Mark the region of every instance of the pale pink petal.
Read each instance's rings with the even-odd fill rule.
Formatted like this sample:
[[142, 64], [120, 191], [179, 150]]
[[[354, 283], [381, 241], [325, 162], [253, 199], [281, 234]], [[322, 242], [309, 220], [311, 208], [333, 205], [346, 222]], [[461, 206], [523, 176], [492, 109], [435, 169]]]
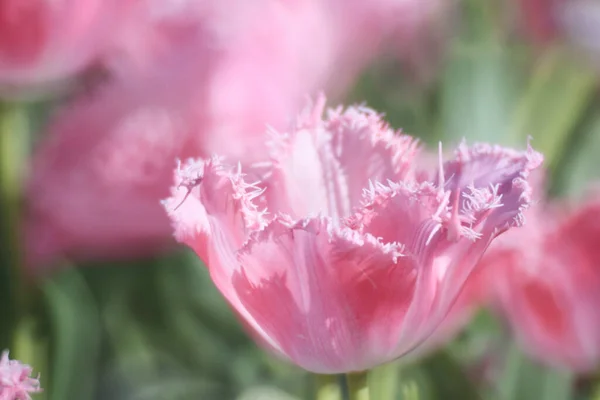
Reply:
[[[367, 194], [364, 207], [350, 223], [387, 242], [397, 242], [406, 244], [407, 250], [422, 266], [419, 275], [416, 298], [408, 317], [416, 320], [408, 324], [414, 330], [423, 329], [422, 334], [406, 333], [411, 337], [426, 337], [448, 313], [449, 307], [457, 297], [489, 244], [496, 236], [510, 227], [522, 224], [522, 212], [531, 203], [529, 186], [525, 180], [531, 170], [537, 167], [542, 157], [531, 149], [524, 153], [478, 145], [471, 150], [463, 146], [458, 151], [457, 160], [446, 164], [445, 173], [450, 173], [446, 181], [443, 174], [438, 180], [442, 184], [437, 188], [428, 183], [413, 186], [403, 183], [383, 185], [377, 185]], [[418, 316], [429, 313], [433, 315], [425, 321]], [[417, 328], [421, 322], [425, 324]]]
[[[174, 189], [175, 195], [167, 200], [166, 207], [172, 215], [176, 229], [182, 229], [182, 233], [189, 229], [189, 233], [183, 234], [182, 238], [193, 240], [195, 235], [199, 233], [205, 233], [210, 226], [213, 233], [217, 230], [222, 231], [222, 239], [228, 241], [235, 248], [240, 248], [247, 240], [250, 232], [262, 229], [267, 223], [267, 218], [252, 201], [256, 197], [262, 194], [263, 190], [251, 184], [246, 183], [240, 167], [230, 167], [217, 157], [204, 161], [191, 161], [184, 170], [179, 169], [177, 183]], [[202, 216], [190, 226], [185, 226], [190, 222], [189, 215], [194, 211]], [[184, 242], [192, 247], [193, 242]], [[179, 212], [186, 212], [182, 216]], [[189, 199], [191, 204], [187, 205]]]
[[[476, 207], [480, 196], [472, 197], [473, 189], [495, 189], [499, 197], [510, 191], [515, 179], [528, 177], [528, 172], [540, 166], [544, 158], [530, 147], [524, 152], [517, 151], [499, 146], [478, 143], [470, 147], [463, 142], [455, 152], [455, 159], [444, 164], [443, 171], [439, 176], [444, 180], [440, 184], [459, 195], [454, 199], [459, 202], [461, 214], [469, 214], [469, 207]], [[464, 201], [465, 193], [468, 201]], [[504, 197], [501, 202], [507, 202]], [[520, 199], [511, 199], [516, 202]], [[482, 198], [482, 202], [488, 199]]]
[[423, 332], [431, 329], [424, 326], [438, 326], [449, 310], [449, 304], [442, 304], [447, 308], [439, 310], [435, 304], [440, 301], [439, 293], [447, 273], [449, 258], [444, 252], [446, 246], [443, 237], [444, 228], [438, 215], [444, 208], [447, 196], [427, 182], [419, 185], [401, 182], [387, 185], [378, 184], [365, 194], [365, 206], [355, 217], [350, 220], [349, 224], [373, 236], [382, 238], [383, 242], [394, 242], [406, 244], [405, 251], [418, 264], [415, 296], [406, 316], [405, 327], [398, 339], [399, 356], [412, 350], [429, 336]]
[[248, 313], [231, 286], [232, 277], [239, 270], [235, 252], [246, 243], [251, 232], [262, 229], [267, 223], [267, 218], [252, 201], [263, 191], [258, 188], [245, 182], [244, 176], [239, 169], [224, 164], [222, 159], [214, 157], [208, 160], [190, 161], [184, 168], [177, 171], [176, 185], [173, 189], [173, 196], [162, 202], [172, 220], [178, 239], [195, 250], [209, 268], [210, 274], [215, 284], [236, 311], [256, 333], [261, 339], [261, 343], [275, 352], [280, 352], [279, 346], [263, 333], [262, 327], [255, 322], [253, 316]]
[[326, 373], [366, 369], [395, 356], [389, 349], [395, 346], [404, 315], [412, 298], [415, 268], [410, 258], [401, 257], [396, 246], [386, 247], [369, 236], [361, 236], [350, 230], [334, 228], [330, 220], [322, 218], [299, 222], [291, 227], [275, 221], [250, 241], [239, 253], [240, 271], [234, 275], [233, 286], [244, 306], [269, 337], [279, 344], [282, 351], [297, 364], [313, 372]]
[[183, 166], [179, 165], [175, 173], [175, 185], [171, 191], [171, 197], [164, 201], [163, 204], [172, 222], [175, 238], [180, 242], [186, 244], [195, 251], [202, 260], [208, 261], [208, 237], [210, 228], [204, 207], [199, 199], [199, 185], [204, 178], [205, 162], [201, 160], [196, 161], [190, 161], [187, 165]]

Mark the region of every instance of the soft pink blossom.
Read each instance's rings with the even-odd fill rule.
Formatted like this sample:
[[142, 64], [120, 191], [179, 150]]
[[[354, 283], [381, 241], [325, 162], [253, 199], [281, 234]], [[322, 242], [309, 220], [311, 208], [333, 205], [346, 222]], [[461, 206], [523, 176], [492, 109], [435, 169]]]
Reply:
[[591, 200], [569, 211], [554, 205], [539, 206], [526, 212], [527, 224], [522, 228], [513, 230], [498, 240], [489, 250], [481, 262], [487, 281], [483, 284], [491, 291], [496, 304], [505, 315], [524, 351], [536, 358], [552, 365], [570, 368], [582, 372], [593, 371], [600, 361], [600, 317], [597, 312], [600, 305], [600, 250], [598, 239], [600, 232], [600, 203], [596, 200]]
[[521, 211], [529, 206], [528, 172], [540, 164], [542, 156], [531, 149], [523, 153], [490, 145], [459, 146], [454, 157], [431, 175], [429, 181], [416, 181], [417, 145], [411, 137], [393, 132], [374, 111], [364, 107], [328, 109], [323, 120], [324, 98], [320, 98], [315, 107], [304, 112], [290, 133], [271, 132], [272, 161], [249, 168], [231, 167], [221, 157], [187, 162], [178, 168], [172, 197], [164, 203], [174, 225], [176, 238], [191, 247], [208, 266], [213, 281], [261, 344], [308, 370], [322, 374], [364, 370], [406, 354], [424, 342], [444, 319], [487, 246], [495, 236], [522, 222]]
[[178, 79], [178, 72], [184, 75], [193, 73], [200, 82], [206, 79], [208, 63], [201, 65], [182, 58], [180, 64], [148, 75], [148, 79], [130, 80], [105, 87], [92, 98], [75, 103], [60, 113], [50, 126], [48, 136], [35, 153], [32, 163], [32, 173], [27, 186], [29, 208], [26, 223], [26, 242], [29, 261], [35, 265], [53, 261], [56, 256], [81, 257], [116, 257], [145, 254], [149, 248], [158, 249], [165, 245], [168, 223], [156, 201], [168, 193], [173, 157], [187, 157], [196, 152], [204, 152], [204, 132], [207, 128], [204, 93], [196, 90], [185, 80]]
[[39, 378], [31, 378], [32, 368], [15, 360], [10, 360], [8, 351], [4, 351], [1, 356], [0, 361], [0, 400], [31, 400], [30, 393], [37, 393], [41, 392]]
[[[312, 15], [309, 11], [264, 1], [262, 10], [270, 17], [263, 20], [252, 14], [229, 14], [236, 26], [224, 32], [213, 27], [215, 11], [194, 14], [187, 19], [178, 14], [164, 16], [157, 28], [172, 27], [158, 36], [171, 40], [174, 31], [179, 32], [177, 46], [146, 55], [152, 60], [152, 66], [140, 61], [118, 73], [122, 78], [102, 87], [89, 98], [80, 99], [62, 110], [50, 123], [48, 135], [34, 155], [32, 176], [28, 186], [29, 212], [27, 223], [27, 254], [33, 264], [44, 264], [61, 255], [78, 258], [111, 258], [143, 255], [157, 251], [172, 242], [171, 228], [158, 201], [168, 195], [174, 159], [220, 152], [242, 160], [263, 159], [265, 152], [262, 135], [267, 124], [280, 128], [286, 126], [305, 94], [317, 81], [314, 65], [319, 62], [318, 53], [309, 49], [309, 42], [299, 41]], [[220, 19], [218, 26], [224, 29], [227, 25]], [[328, 36], [320, 35], [325, 43]]]
[[98, 59], [113, 41], [112, 34], [126, 14], [132, 0], [1, 0], [0, 8], [0, 93], [7, 94], [19, 93], [23, 90], [32, 90], [61, 81], [80, 71]]

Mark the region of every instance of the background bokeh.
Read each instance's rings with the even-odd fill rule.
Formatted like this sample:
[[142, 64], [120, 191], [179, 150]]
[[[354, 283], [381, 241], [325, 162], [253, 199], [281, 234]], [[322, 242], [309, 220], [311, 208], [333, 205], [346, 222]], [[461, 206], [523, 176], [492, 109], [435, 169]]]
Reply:
[[[211, 282], [205, 268], [190, 250], [176, 247], [149, 257], [90, 260], [59, 259], [59, 267], [39, 273], [24, 272], [20, 283], [11, 278], [11, 266], [25, 257], [20, 253], [22, 232], [14, 231], [28, 200], [3, 196], [2, 233], [0, 244], [0, 346], [39, 371], [44, 392], [34, 398], [51, 400], [264, 399], [311, 399], [313, 382], [308, 374], [261, 351], [249, 338]], [[578, 198], [600, 173], [600, 98], [597, 91], [600, 75], [600, 55], [596, 41], [600, 34], [600, 2], [571, 0], [558, 1], [544, 0], [448, 0], [441, 15], [413, 35], [391, 38], [350, 84], [330, 94], [329, 104], [362, 102], [385, 114], [390, 124], [434, 147], [440, 140], [450, 145], [462, 140], [487, 141], [523, 148], [531, 135], [531, 145], [545, 154], [550, 196]], [[527, 359], [516, 346], [505, 324], [483, 308], [449, 345], [419, 360], [397, 362], [401, 399], [495, 399], [518, 400], [545, 399], [592, 399], [598, 378], [592, 376], [576, 377], [565, 371], [554, 370]], [[11, 114], [15, 99], [5, 100], [0, 138], [3, 171], [18, 169], [26, 176], [30, 172], [27, 158], [44, 137], [48, 123], [59, 104], [71, 99], [64, 96], [27, 96], [26, 117]], [[27, 125], [27, 142], [5, 133], [22, 123]], [[16, 301], [22, 302], [24, 313], [14, 314]]]

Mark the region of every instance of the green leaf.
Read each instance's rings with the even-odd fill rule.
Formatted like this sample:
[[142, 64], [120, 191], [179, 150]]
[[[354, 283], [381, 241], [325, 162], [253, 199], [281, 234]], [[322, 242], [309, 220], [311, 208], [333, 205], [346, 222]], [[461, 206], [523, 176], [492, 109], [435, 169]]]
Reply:
[[[0, 319], [2, 323], [0, 327], [0, 349], [15, 348], [13, 334], [19, 323], [19, 319], [27, 314], [29, 288], [23, 275], [23, 267], [20, 217], [22, 209], [21, 199], [24, 181], [23, 177], [28, 166], [28, 156], [30, 148], [29, 135], [28, 108], [23, 104], [0, 101]], [[16, 349], [12, 353], [12, 357], [21, 358]]]
[[159, 380], [152, 382], [147, 382], [141, 387], [136, 390], [128, 398], [132, 400], [175, 400], [180, 399], [185, 400], [189, 399], [222, 398], [215, 384], [192, 376], [183, 377], [167, 378], [163, 377]]
[[463, 1], [464, 21], [459, 37], [452, 43], [448, 63], [442, 77], [440, 92], [440, 117], [438, 129], [438, 137], [456, 143], [464, 138], [470, 142], [477, 141], [489, 141], [509, 145], [514, 144], [506, 134], [509, 124], [509, 117], [513, 112], [518, 93], [518, 86], [522, 77], [519, 68], [519, 53], [515, 47], [508, 47], [505, 40], [497, 29], [499, 14], [495, 2], [476, 0]]
[[512, 144], [506, 134], [509, 124], [508, 116], [512, 114], [516, 97], [516, 83], [518, 79], [511, 56], [504, 47], [497, 43], [489, 42], [474, 44], [460, 44], [454, 47], [447, 67], [444, 73], [440, 91], [441, 109], [439, 136], [458, 143], [464, 137], [470, 142], [475, 141], [487, 141], [500, 142], [507, 145]]
[[441, 350], [423, 360], [419, 366], [426, 374], [430, 387], [430, 399], [450, 399], [473, 400], [482, 400], [476, 387], [466, 374], [462, 366], [446, 351]]
[[545, 155], [547, 167], [554, 167], [577, 123], [589, 105], [596, 90], [596, 73], [580, 63], [564, 48], [557, 47], [547, 50], [539, 60], [534, 69], [530, 80], [518, 104], [510, 134], [514, 141], [525, 141], [528, 136], [534, 136], [534, 147]]
[[395, 400], [399, 391], [401, 376], [401, 364], [398, 362], [393, 362], [374, 368], [369, 372], [368, 381], [370, 397], [374, 400]]
[[588, 187], [589, 182], [600, 178], [600, 170], [598, 167], [598, 154], [600, 154], [600, 113], [595, 112], [582, 125], [581, 132], [577, 135], [571, 138], [568, 149], [568, 153], [563, 153], [561, 158], [560, 167], [555, 169], [553, 183], [553, 193], [558, 194], [563, 194], [575, 197], [583, 195]]
[[432, 139], [434, 125], [431, 116], [433, 112], [433, 98], [430, 88], [422, 82], [414, 82], [410, 72], [404, 71], [401, 64], [396, 60], [381, 59], [377, 61], [360, 76], [352, 92], [343, 102], [347, 104], [363, 103], [385, 115], [385, 120], [393, 127], [427, 142]]
[[58, 274], [51, 280], [47, 281], [43, 288], [49, 308], [53, 331], [54, 345], [51, 361], [52, 381], [50, 386], [47, 390], [50, 394], [48, 398], [52, 400], [80, 400], [93, 399], [95, 380], [96, 364], [98, 360], [100, 341], [100, 329], [98, 313], [92, 296], [85, 282], [77, 270], [69, 269]]
[[503, 372], [498, 382], [497, 395], [499, 400], [529, 400], [533, 399], [556, 400], [569, 400], [573, 398], [573, 377], [569, 372], [552, 369], [537, 363], [527, 358], [521, 351], [515, 343], [511, 343], [507, 353], [507, 357]]

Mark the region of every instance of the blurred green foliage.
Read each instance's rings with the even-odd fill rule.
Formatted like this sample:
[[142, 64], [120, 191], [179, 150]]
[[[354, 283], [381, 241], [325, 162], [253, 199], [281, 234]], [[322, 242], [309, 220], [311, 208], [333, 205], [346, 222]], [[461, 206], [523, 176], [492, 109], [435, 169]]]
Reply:
[[[35, 398], [52, 400], [267, 399], [312, 399], [313, 381], [305, 372], [267, 356], [252, 343], [210, 280], [206, 269], [190, 251], [181, 250], [152, 259], [124, 262], [69, 265], [41, 282], [39, 289], [33, 289], [27, 312], [17, 322], [13, 305], [12, 257], [10, 232], [2, 230], [0, 281], [2, 299], [0, 341], [4, 347], [16, 346], [15, 355], [42, 372], [43, 393]], [[569, 48], [557, 46], [536, 50], [505, 29], [503, 10], [495, 1], [466, 0], [461, 3], [461, 19], [455, 37], [450, 40], [433, 79], [418, 82], [403, 63], [385, 58], [364, 73], [345, 102], [363, 101], [386, 115], [391, 124], [433, 145], [442, 138], [449, 146], [465, 137], [470, 141], [491, 141], [523, 147], [531, 134], [533, 145], [547, 154], [552, 195], [581, 195], [586, 183], [598, 176], [597, 155], [600, 150], [600, 99], [596, 91], [598, 75]], [[452, 344], [414, 365], [393, 364], [387, 371], [375, 371], [371, 377], [380, 385], [392, 385], [398, 388], [396, 399], [434, 400], [439, 399], [550, 400], [589, 399], [595, 382], [543, 367], [527, 359], [514, 345], [504, 325], [484, 310]], [[41, 105], [34, 110], [39, 116], [46, 115], [49, 105]], [[496, 355], [501, 357], [490, 369], [487, 361]], [[34, 126], [42, 126], [42, 117], [34, 119]], [[3, 215], [2, 223], [7, 226], [10, 215]]]

